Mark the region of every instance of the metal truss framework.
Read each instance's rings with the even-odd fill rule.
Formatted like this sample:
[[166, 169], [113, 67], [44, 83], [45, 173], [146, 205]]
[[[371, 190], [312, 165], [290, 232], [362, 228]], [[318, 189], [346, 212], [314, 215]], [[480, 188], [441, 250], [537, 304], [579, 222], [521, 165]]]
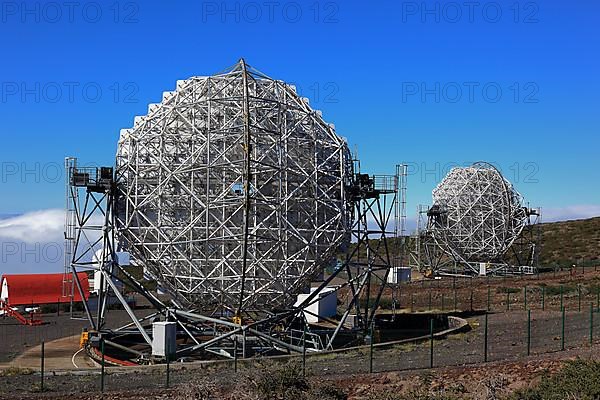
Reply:
[[348, 212], [344, 189], [352, 175], [352, 166], [346, 141], [335, 134], [333, 126], [324, 122], [319, 111], [311, 110], [307, 99], [299, 97], [293, 86], [270, 78], [241, 62], [216, 76], [191, 78], [177, 83], [177, 91], [164, 93], [162, 104], [150, 104], [147, 117], [136, 117], [134, 128], [122, 130], [117, 155], [118, 208], [116, 221], [121, 246], [130, 250], [134, 259], [143, 264], [147, 274], [153, 278], [183, 306], [238, 313], [244, 310], [284, 307], [294, 302], [296, 296], [335, 255], [336, 250], [348, 237], [347, 232], [352, 223]]
[[[401, 242], [396, 240], [404, 218], [405, 175], [371, 176], [355, 172], [347, 145], [290, 85], [269, 78], [242, 62], [218, 75], [177, 82], [177, 91], [165, 93], [161, 105], [150, 105], [147, 117], [137, 117], [134, 128], [121, 131], [114, 177], [110, 168], [80, 168], [74, 158], [68, 160], [66, 244], [67, 269], [75, 279], [65, 279], [66, 292], [82, 289], [76, 279], [78, 271], [100, 272], [98, 306], [93, 311], [86, 302], [85, 309], [91, 327], [105, 337], [107, 345], [132, 354], [142, 363], [151, 359], [151, 320], [168, 320], [178, 322], [178, 335], [187, 337], [187, 344], [179, 347], [176, 355], [210, 354], [221, 357], [248, 356], [276, 352], [316, 351], [333, 348], [341, 332], [363, 338], [375, 322], [375, 315], [390, 270], [401, 258]], [[337, 318], [325, 319], [326, 327], [307, 324], [306, 307], [317, 301], [322, 288], [333, 287], [346, 298]], [[170, 294], [168, 305], [147, 289], [118, 261], [117, 250], [131, 251], [133, 264], [140, 266]], [[344, 263], [319, 284], [301, 305], [292, 306], [297, 294], [305, 291], [342, 246], [347, 248]], [[114, 284], [116, 278], [151, 302], [156, 312], [139, 317]], [[115, 295], [131, 318], [131, 324], [111, 329], [106, 321], [108, 298]], [[119, 338], [133, 336], [141, 338], [136, 350], [118, 343]]]
[[[354, 242], [346, 252], [343, 264], [325, 279], [302, 304], [274, 311], [268, 307], [248, 313], [246, 319], [236, 321], [221, 314], [204, 314], [179, 305], [175, 302], [168, 304], [159, 299], [131, 274], [127, 267], [119, 264], [116, 248], [117, 238], [115, 209], [118, 202], [116, 185], [110, 180], [101, 180], [102, 172], [97, 169], [78, 167], [73, 159], [68, 173], [69, 207], [67, 230], [73, 233], [67, 237], [67, 247], [72, 250], [69, 267], [74, 280], [70, 290], [82, 290], [76, 275], [80, 271], [101, 272], [100, 290], [96, 309], [92, 309], [84, 302], [87, 317], [93, 330], [100, 332], [108, 346], [130, 353], [138, 362], [150, 362], [152, 342], [150, 320], [168, 320], [177, 322], [180, 335], [187, 337], [190, 344], [179, 347], [177, 357], [201, 354], [232, 358], [286, 352], [319, 351], [334, 348], [340, 334], [351, 334], [356, 338], [350, 343], [360, 343], [375, 323], [375, 318], [380, 299], [385, 289], [389, 269], [397, 263], [402, 253], [397, 233], [403, 229], [398, 223], [403, 194], [400, 175], [374, 176], [359, 173], [353, 176], [345, 188], [348, 195], [349, 211], [355, 222], [350, 231]], [[327, 287], [334, 287], [338, 294], [344, 293], [346, 297], [338, 318], [324, 319], [326, 329], [322, 325], [308, 325], [304, 315], [312, 313], [305, 309], [318, 300], [318, 294]], [[153, 305], [155, 312], [142, 317], [130, 308], [124, 296], [114, 283], [117, 277], [131, 290], [142, 295]], [[117, 328], [107, 326], [107, 298], [115, 295], [131, 319], [131, 323]], [[135, 350], [118, 343], [119, 338], [133, 336], [141, 338]], [[355, 317], [353, 324], [346, 323], [349, 316]], [[208, 336], [213, 339], [202, 341], [198, 338]]]
[[433, 190], [433, 205], [429, 208], [419, 205], [415, 247], [412, 260], [422, 272], [441, 274], [527, 274], [536, 272], [539, 249], [536, 247], [540, 241], [539, 229], [542, 211], [524, 206], [522, 197], [494, 166], [481, 162], [466, 168], [453, 168], [437, 187]]

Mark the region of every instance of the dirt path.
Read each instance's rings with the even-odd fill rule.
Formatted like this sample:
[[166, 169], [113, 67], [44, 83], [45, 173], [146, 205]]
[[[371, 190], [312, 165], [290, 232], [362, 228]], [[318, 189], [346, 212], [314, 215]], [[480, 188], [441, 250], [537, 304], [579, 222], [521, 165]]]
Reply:
[[[41, 318], [45, 323], [40, 326], [24, 326], [20, 324], [14, 319], [6, 317], [0, 317], [0, 364], [10, 362], [28, 350], [41, 344], [42, 341], [49, 342], [57, 339], [79, 335], [83, 329], [88, 327], [89, 321], [82, 319], [71, 319], [68, 314], [63, 313], [59, 316], [52, 314], [44, 314]], [[130, 321], [126, 312], [122, 310], [111, 310], [107, 316], [107, 323], [111, 326], [119, 326]], [[144, 309], [136, 311], [139, 316], [147, 315], [150, 311]]]

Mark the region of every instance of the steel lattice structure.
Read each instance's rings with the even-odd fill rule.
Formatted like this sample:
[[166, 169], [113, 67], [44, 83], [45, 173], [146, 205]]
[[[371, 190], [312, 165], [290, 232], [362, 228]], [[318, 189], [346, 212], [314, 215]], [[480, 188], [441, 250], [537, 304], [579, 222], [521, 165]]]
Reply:
[[[399, 165], [396, 175], [369, 175], [358, 172], [349, 178], [345, 190], [353, 224], [349, 231], [353, 244], [345, 250], [344, 262], [321, 280], [317, 280], [318, 286], [300, 303], [278, 310], [266, 305], [262, 310], [246, 311], [244, 318], [225, 313], [203, 313], [157, 296], [132, 275], [128, 261], [121, 260], [123, 253], [117, 252], [118, 236], [116, 220], [119, 194], [112, 167], [80, 167], [76, 159], [68, 158], [67, 163], [67, 189], [66, 254], [68, 260], [65, 271], [65, 287], [67, 297], [82, 289], [77, 277], [79, 272], [93, 273], [100, 281], [94, 309], [88, 302], [84, 302], [85, 313], [94, 337], [101, 337], [111, 349], [123, 352], [132, 361], [143, 363], [161, 361], [161, 357], [154, 357], [152, 352], [153, 332], [151, 322], [162, 320], [177, 322], [179, 338], [187, 338], [178, 348], [175, 357], [209, 355], [235, 359], [239, 345], [241, 357], [259, 355], [328, 350], [351, 343], [361, 343], [375, 323], [375, 319], [390, 268], [396, 266], [402, 251], [397, 237], [403, 226], [399, 224], [400, 204], [404, 204]], [[306, 308], [320, 299], [318, 295], [324, 289], [334, 289], [340, 297], [337, 316], [321, 319], [326, 325], [309, 325], [305, 315], [318, 316]], [[143, 316], [130, 306], [121, 290], [116, 285], [116, 279], [142, 296], [151, 304], [155, 312]], [[116, 328], [107, 323], [109, 298], [117, 297], [120, 304], [129, 315], [131, 322]]]
[[480, 264], [486, 264], [488, 272], [493, 272], [494, 268], [501, 269], [506, 273], [509, 267], [504, 259], [507, 252], [520, 237], [531, 221], [531, 216], [540, 214], [524, 206], [523, 198], [495, 167], [488, 163], [480, 162], [467, 167], [452, 169], [433, 191], [433, 205], [425, 211], [427, 216], [427, 226], [419, 239], [424, 241], [424, 251], [430, 267], [435, 270], [444, 270], [442, 259], [445, 255], [454, 261], [454, 273], [458, 263], [464, 267], [464, 272], [470, 273], [483, 271]]
[[[361, 343], [373, 327], [390, 268], [396, 265], [402, 254], [398, 233], [403, 231], [405, 196], [405, 168], [397, 166], [395, 175], [369, 175], [360, 172], [360, 161], [351, 157], [348, 146], [293, 87], [250, 68], [242, 61], [225, 72], [209, 77], [197, 77], [178, 82], [176, 91], [165, 93], [161, 104], [149, 106], [148, 116], [135, 118], [135, 127], [121, 131], [115, 167], [81, 167], [75, 158], [67, 158], [67, 196], [65, 294], [81, 289], [76, 273], [86, 270], [100, 279], [95, 308], [84, 302], [85, 314], [95, 337], [133, 361], [141, 363], [165, 361], [153, 351], [155, 321], [176, 322], [179, 342], [174, 357], [211, 357], [228, 358], [245, 357], [328, 350], [351, 343]], [[341, 298], [334, 317], [321, 317], [308, 308], [320, 300], [320, 292], [333, 289]], [[143, 296], [156, 312], [138, 316], [116, 284], [117, 279], [132, 291]], [[116, 328], [107, 322], [108, 304], [115, 296], [132, 321]], [[140, 266], [171, 295], [167, 298], [159, 296], [135, 276], [131, 265]], [[324, 267], [339, 256], [338, 250], [345, 253], [332, 271], [326, 273]], [[307, 316], [317, 317], [325, 325], [309, 323]], [[296, 302], [299, 292], [309, 293]]]
[[434, 239], [443, 248], [456, 257], [468, 261], [493, 261], [502, 256], [523, 230], [527, 220], [527, 214], [520, 195], [495, 167], [485, 163], [477, 163], [467, 168], [453, 168], [433, 191], [433, 206], [429, 214], [439, 211], [431, 226]]
[[310, 108], [308, 100], [299, 96], [292, 85], [272, 79], [241, 62], [222, 73], [208, 77], [194, 77], [177, 83], [176, 91], [164, 93], [161, 104], [150, 104], [147, 116], [136, 118], [134, 128], [122, 130], [119, 142], [116, 167], [117, 197], [116, 227], [121, 246], [131, 251], [133, 257], [181, 306], [236, 311], [268, 307], [272, 309], [288, 306], [333, 257], [341, 244], [348, 239], [352, 221], [344, 189], [353, 172], [347, 143], [321, 118], [321, 113]]

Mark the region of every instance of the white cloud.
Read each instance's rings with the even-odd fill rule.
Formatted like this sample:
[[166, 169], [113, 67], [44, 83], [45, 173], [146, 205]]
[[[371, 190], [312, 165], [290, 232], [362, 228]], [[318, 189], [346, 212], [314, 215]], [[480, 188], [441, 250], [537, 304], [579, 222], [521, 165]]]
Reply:
[[[0, 220], [0, 273], [28, 273], [59, 272], [63, 270], [64, 262], [64, 235], [65, 211], [58, 209], [47, 209], [16, 216], [7, 216]], [[96, 225], [101, 224], [104, 219], [99, 215], [94, 215], [89, 223]], [[94, 234], [88, 237], [93, 242], [98, 238]]]
[[592, 218], [600, 216], [600, 205], [575, 205], [559, 208], [542, 208], [542, 216], [543, 222], [551, 222], [571, 220]]
[[0, 220], [0, 239], [5, 240], [15, 240], [27, 243], [40, 243], [59, 242], [63, 240], [65, 214], [64, 210], [52, 209], [27, 213], [22, 215]]
[[[5, 273], [9, 272], [14, 273], [61, 271], [63, 266], [62, 247], [64, 240], [64, 210], [53, 209], [32, 212], [17, 216], [7, 216], [0, 220], [0, 269]], [[549, 222], [588, 218], [600, 216], [600, 205], [575, 205], [561, 208], [543, 208], [542, 213], [544, 222]], [[416, 223], [415, 218], [408, 218], [406, 228], [408, 234], [413, 233]], [[94, 223], [101, 223], [100, 217], [93, 218]], [[373, 221], [369, 220], [369, 226], [373, 226]]]
[[7, 216], [0, 220], [0, 263], [1, 273], [28, 273], [59, 272], [63, 269], [64, 217], [64, 210], [50, 209], [32, 212], [16, 216]]

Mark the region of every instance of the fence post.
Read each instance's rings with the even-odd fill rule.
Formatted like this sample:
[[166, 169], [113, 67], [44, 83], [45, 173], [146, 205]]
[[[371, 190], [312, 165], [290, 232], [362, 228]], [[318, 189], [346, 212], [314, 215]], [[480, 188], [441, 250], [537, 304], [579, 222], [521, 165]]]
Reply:
[[374, 342], [374, 320], [371, 324], [370, 331], [370, 346], [369, 365], [369, 373], [373, 374], [373, 362]]
[[488, 362], [488, 315], [487, 311], [485, 315], [484, 330], [484, 362]]
[[402, 305], [401, 306], [402, 294], [402, 282], [400, 282], [398, 286], [398, 291], [397, 308], [400, 309], [401, 309]]
[[170, 386], [170, 356], [171, 355], [167, 354], [166, 361], [166, 388], [168, 389]]
[[545, 286], [542, 286], [542, 311], [545, 311]]
[[474, 297], [473, 289], [471, 289], [470, 296], [470, 309], [471, 313], [473, 310], [473, 299], [474, 301], [473, 297]]
[[454, 292], [454, 311], [456, 312], [458, 310], [457, 303], [457, 291], [455, 287]]
[[564, 351], [565, 349], [565, 310], [563, 306], [562, 311], [562, 316], [561, 335], [561, 351]]
[[432, 309], [432, 294], [430, 289], [429, 294], [429, 301], [428, 308], [430, 312]]
[[45, 343], [43, 340], [41, 343], [41, 372], [40, 391], [44, 393], [44, 377], [45, 357]]
[[527, 310], [527, 356], [530, 356], [531, 342], [531, 310]]
[[306, 324], [309, 322], [305, 321], [303, 331], [303, 338], [302, 342], [303, 342], [302, 348], [303, 346], [302, 353], [302, 371], [303, 377], [306, 377], [306, 340], [307, 328]]
[[564, 286], [562, 285], [560, 285], [560, 307], [562, 311], [564, 308], [563, 297], [564, 291]]
[[414, 296], [414, 292], [411, 292], [411, 312], [414, 312], [415, 310], [414, 306], [415, 306]]
[[590, 321], [589, 338], [590, 346], [594, 345], [593, 344], [593, 314], [594, 310], [593, 307], [593, 303], [590, 303]]
[[245, 328], [242, 332], [242, 358], [245, 359], [246, 359], [247, 353], [247, 336]]
[[525, 285], [524, 288], [524, 309], [526, 310], [528, 309], [527, 304], [527, 285]]
[[234, 337], [235, 342], [234, 345], [234, 372], [237, 373], [238, 371], [238, 342], [237, 337]]
[[488, 284], [487, 291], [487, 312], [491, 311], [490, 310], [490, 306], [491, 292], [490, 286]]
[[101, 338], [101, 343], [100, 341], [101, 349], [101, 393], [104, 393], [105, 387], [105, 343], [104, 338]]
[[434, 352], [434, 320], [432, 317], [430, 320], [430, 368], [433, 368]]

